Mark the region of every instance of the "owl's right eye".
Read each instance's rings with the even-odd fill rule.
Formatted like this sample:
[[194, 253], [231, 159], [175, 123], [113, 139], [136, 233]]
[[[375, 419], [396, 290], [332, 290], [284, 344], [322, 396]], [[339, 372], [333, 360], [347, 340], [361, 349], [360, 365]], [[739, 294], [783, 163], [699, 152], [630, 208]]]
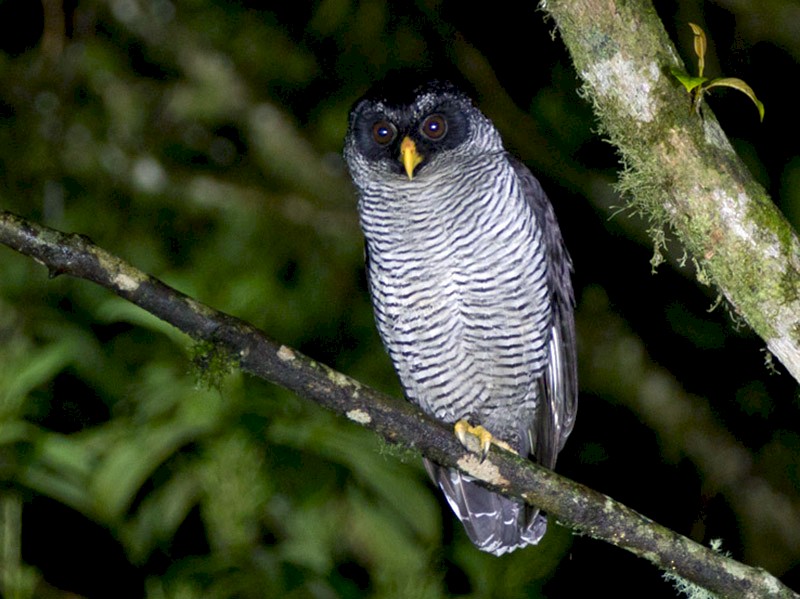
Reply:
[[394, 125], [388, 121], [384, 120], [380, 120], [373, 125], [372, 130], [372, 136], [375, 142], [381, 145], [386, 145], [392, 142], [396, 138], [397, 131]]

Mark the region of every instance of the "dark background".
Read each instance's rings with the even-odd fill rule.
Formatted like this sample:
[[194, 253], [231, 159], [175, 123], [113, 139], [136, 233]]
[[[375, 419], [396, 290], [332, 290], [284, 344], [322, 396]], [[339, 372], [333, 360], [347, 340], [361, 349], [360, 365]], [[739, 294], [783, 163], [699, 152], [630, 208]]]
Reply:
[[[372, 82], [396, 67], [432, 68], [462, 81], [501, 130], [509, 148], [534, 170], [552, 199], [575, 264], [582, 388], [578, 422], [557, 469], [705, 545], [720, 538], [723, 550], [800, 588], [800, 529], [797, 384], [778, 364], [770, 365], [764, 344], [696, 276], [691, 261], [673, 241], [653, 274], [654, 243], [647, 219], [632, 213], [613, 189], [619, 159], [603, 139], [552, 22], [530, 2], [353, 2], [334, 0], [310, 3], [140, 0], [44, 2], [17, 0], [0, 3], [0, 207], [60, 229], [86, 234], [98, 244], [205, 303], [250, 321], [276, 339], [375, 387], [399, 395], [397, 382], [375, 332], [365, 284], [355, 200], [340, 157], [349, 106]], [[275, 387], [232, 373], [217, 390], [200, 383], [191, 340], [92, 284], [61, 277], [51, 280], [35, 262], [0, 248], [0, 511], [4, 542], [0, 563], [7, 596], [84, 597], [570, 597], [607, 592], [616, 597], [674, 597], [676, 592], [657, 569], [625, 552], [553, 525], [541, 546], [498, 558], [476, 552], [424, 473], [418, 456], [383, 445], [373, 435]], [[757, 3], [684, 1], [655, 4], [683, 59], [692, 65], [691, 20], [708, 33], [707, 76], [737, 76], [749, 83], [766, 106], [765, 121], [739, 91], [714, 90], [707, 100], [748, 167], [796, 227], [800, 216], [797, 98], [800, 5], [781, 0]]]

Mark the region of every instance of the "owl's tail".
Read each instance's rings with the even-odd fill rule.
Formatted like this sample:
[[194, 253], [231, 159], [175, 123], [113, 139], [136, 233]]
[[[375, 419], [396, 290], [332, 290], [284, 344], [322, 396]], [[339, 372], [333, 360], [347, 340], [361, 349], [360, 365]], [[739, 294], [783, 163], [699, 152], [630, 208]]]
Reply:
[[481, 487], [471, 477], [453, 469], [440, 466], [426, 459], [425, 466], [432, 479], [443, 491], [451, 507], [463, 524], [470, 539], [478, 549], [499, 556], [526, 546], [538, 543], [545, 534], [547, 525], [546, 518], [539, 510]]

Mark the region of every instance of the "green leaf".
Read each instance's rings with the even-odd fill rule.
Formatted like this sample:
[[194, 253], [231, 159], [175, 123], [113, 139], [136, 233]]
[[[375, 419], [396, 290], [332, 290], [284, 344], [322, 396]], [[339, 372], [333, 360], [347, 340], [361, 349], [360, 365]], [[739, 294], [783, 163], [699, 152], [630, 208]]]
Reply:
[[702, 78], [704, 70], [704, 58], [707, 48], [707, 42], [705, 34], [702, 28], [695, 24], [690, 22], [689, 24], [694, 34], [694, 48], [695, 52], [698, 57], [698, 75]]
[[706, 77], [695, 77], [677, 68], [674, 67], [670, 69], [673, 76], [678, 79], [688, 92], [690, 92], [708, 80]]
[[50, 381], [69, 364], [73, 357], [73, 348], [69, 338], [62, 341], [24, 352], [20, 350], [14, 351], [4, 351], [0, 363], [0, 413], [8, 417], [15, 416], [23, 409], [24, 399], [36, 388]]
[[169, 541], [174, 535], [198, 500], [199, 492], [199, 483], [194, 469], [184, 468], [174, 472], [170, 479], [145, 496], [134, 518], [125, 522], [121, 529], [121, 535], [130, 558], [136, 563], [142, 563], [147, 559], [159, 543]]
[[110, 447], [101, 462], [97, 464], [88, 484], [90, 493], [95, 503], [97, 517], [106, 522], [115, 522], [128, 510], [136, 495], [149, 476], [163, 463], [183, 446], [207, 434], [211, 424], [205, 426], [201, 423], [172, 421], [167, 423], [140, 429]]
[[68, 436], [55, 433], [42, 433], [37, 436], [25, 463], [16, 473], [17, 479], [21, 484], [42, 495], [49, 497], [69, 506], [78, 511], [89, 514], [94, 502], [86, 484], [95, 463], [95, 452], [73, 436]]
[[734, 88], [746, 94], [751, 99], [758, 109], [761, 121], [763, 121], [765, 109], [763, 103], [758, 100], [752, 88], [742, 80], [737, 78], [719, 78], [711, 81], [705, 88], [708, 89], [721, 86]]

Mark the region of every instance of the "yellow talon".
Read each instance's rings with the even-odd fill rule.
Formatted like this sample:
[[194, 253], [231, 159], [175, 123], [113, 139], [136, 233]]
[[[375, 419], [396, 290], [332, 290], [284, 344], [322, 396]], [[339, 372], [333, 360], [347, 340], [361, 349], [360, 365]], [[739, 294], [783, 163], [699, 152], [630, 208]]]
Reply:
[[[475, 426], [470, 425], [465, 419], [460, 419], [454, 426], [454, 430], [457, 437], [464, 447], [471, 451], [479, 450], [482, 463], [488, 455], [492, 444], [494, 444], [509, 451], [516, 453], [508, 444], [501, 440], [495, 439], [491, 433], [481, 425]], [[475, 446], [473, 439], [477, 440], [478, 444], [477, 449]]]

